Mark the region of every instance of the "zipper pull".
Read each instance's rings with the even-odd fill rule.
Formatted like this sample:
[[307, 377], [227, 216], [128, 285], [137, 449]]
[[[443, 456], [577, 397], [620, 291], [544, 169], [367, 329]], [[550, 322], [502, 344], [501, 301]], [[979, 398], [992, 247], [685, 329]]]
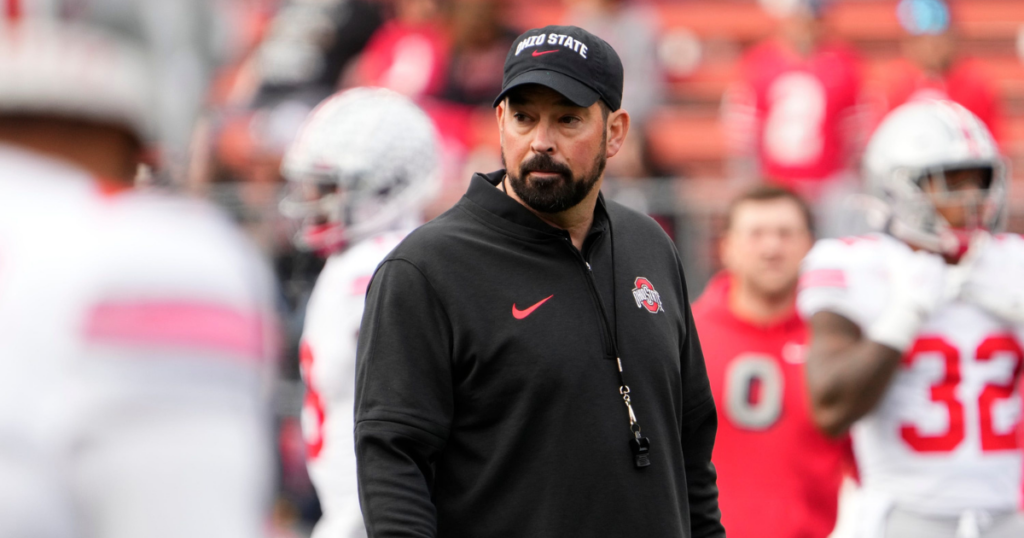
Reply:
[[587, 263], [585, 260], [585, 264], [588, 270], [588, 271], [592, 271], [592, 268], [588, 261]]

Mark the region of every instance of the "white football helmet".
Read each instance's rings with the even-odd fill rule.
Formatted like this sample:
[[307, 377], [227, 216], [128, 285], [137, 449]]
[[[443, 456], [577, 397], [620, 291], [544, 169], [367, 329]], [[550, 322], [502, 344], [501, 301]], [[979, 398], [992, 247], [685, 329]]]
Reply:
[[[878, 224], [899, 239], [934, 252], [951, 256], [962, 254], [975, 230], [998, 232], [1004, 224], [1007, 207], [1007, 165], [991, 135], [983, 123], [968, 110], [951, 101], [919, 100], [902, 105], [890, 113], [883, 121], [869, 141], [863, 160], [864, 175], [869, 192], [883, 202], [885, 207]], [[987, 185], [978, 194], [966, 195], [946, 189], [945, 173], [964, 169], [980, 169], [989, 171]], [[936, 204], [962, 204], [969, 209], [972, 217], [966, 230], [954, 230], [936, 209]], [[938, 188], [938, 200], [924, 192], [924, 182], [931, 180]]]
[[290, 184], [289, 192], [279, 205], [283, 215], [301, 222], [302, 226], [294, 241], [301, 248], [327, 254], [366, 237], [395, 227], [412, 219], [420, 219], [420, 211], [435, 195], [439, 186], [437, 137], [432, 121], [422, 110], [406, 97], [387, 89], [363, 87], [340, 92], [321, 103], [310, 115], [283, 159], [282, 173]]
[[194, 121], [206, 91], [209, 68], [214, 61], [215, 35], [210, 30], [219, 21], [207, 0], [10, 0], [0, 3], [0, 114], [44, 115], [123, 125], [145, 142], [183, 154], [188, 142]]

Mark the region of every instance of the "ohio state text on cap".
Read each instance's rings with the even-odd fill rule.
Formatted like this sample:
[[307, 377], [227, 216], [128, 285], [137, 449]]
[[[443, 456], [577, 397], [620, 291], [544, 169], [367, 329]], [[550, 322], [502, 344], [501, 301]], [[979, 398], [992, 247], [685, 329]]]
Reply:
[[619, 109], [621, 105], [623, 83], [623, 66], [616, 52], [607, 42], [580, 28], [573, 26], [547, 26], [543, 28], [529, 30], [518, 37], [514, 42], [505, 60], [502, 90], [495, 100], [493, 106], [497, 106], [511, 89], [528, 84], [540, 84], [556, 91], [580, 107], [590, 107], [600, 98], [614, 111]]

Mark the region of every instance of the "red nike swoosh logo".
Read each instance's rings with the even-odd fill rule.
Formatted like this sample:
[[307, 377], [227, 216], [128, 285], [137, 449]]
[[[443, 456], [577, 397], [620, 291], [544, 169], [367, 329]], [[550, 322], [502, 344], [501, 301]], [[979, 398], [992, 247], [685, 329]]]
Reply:
[[512, 309], [512, 314], [514, 318], [520, 320], [525, 318], [528, 316], [544, 303], [553, 297], [553, 294], [546, 298], [527, 308], [523, 310], [518, 309], [514, 303]]
[[551, 53], [558, 52], [557, 48], [556, 50], [544, 51], [536, 51], [536, 50], [532, 52], [532, 56], [535, 57], [542, 55]]

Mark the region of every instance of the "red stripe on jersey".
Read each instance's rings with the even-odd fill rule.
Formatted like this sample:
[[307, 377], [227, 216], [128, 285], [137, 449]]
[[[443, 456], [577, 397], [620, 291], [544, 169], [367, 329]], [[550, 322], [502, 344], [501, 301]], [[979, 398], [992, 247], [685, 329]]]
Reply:
[[97, 190], [101, 197], [105, 199], [111, 199], [118, 195], [131, 190], [132, 185], [122, 180], [118, 180], [113, 178], [96, 176], [94, 179]]
[[847, 245], [854, 245], [860, 242], [866, 241], [873, 242], [878, 242], [878, 237], [871, 235], [861, 235], [859, 236], [850, 236], [839, 238], [838, 240]]
[[21, 0], [6, 0], [5, 5], [6, 5], [5, 14], [7, 18], [13, 20], [17, 20], [21, 18], [22, 14]]
[[847, 284], [844, 271], [837, 269], [817, 269], [809, 271], [801, 276], [799, 282], [799, 287], [803, 289], [815, 287], [827, 287], [846, 288]]
[[352, 280], [350, 292], [353, 295], [366, 295], [372, 276], [368, 275], [365, 275]]
[[112, 344], [147, 345], [158, 347], [183, 347], [235, 354], [258, 361], [264, 357], [266, 324], [260, 315], [244, 312], [219, 304], [168, 301], [164, 302], [103, 302], [92, 309], [85, 324], [85, 338], [92, 342]]

